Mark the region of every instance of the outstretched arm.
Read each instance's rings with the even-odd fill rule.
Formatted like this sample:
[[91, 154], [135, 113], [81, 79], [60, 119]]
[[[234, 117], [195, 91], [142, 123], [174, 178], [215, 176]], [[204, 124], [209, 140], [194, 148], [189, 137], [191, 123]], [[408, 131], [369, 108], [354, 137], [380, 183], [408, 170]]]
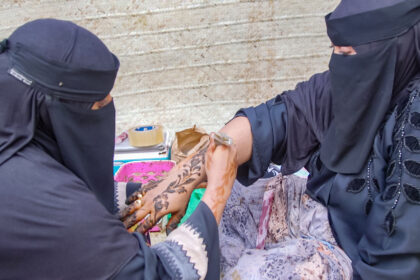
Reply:
[[[179, 163], [176, 167], [171, 170], [166, 178], [159, 182], [154, 182], [143, 186], [141, 190], [133, 194], [128, 200], [129, 205], [121, 214], [121, 218], [127, 228], [130, 228], [141, 220], [146, 219], [136, 230], [143, 233], [148, 229], [154, 225], [160, 218], [167, 214], [172, 213], [172, 216], [167, 227], [168, 232], [174, 229], [184, 215], [189, 201], [190, 196], [194, 188], [198, 186], [206, 180], [205, 161], [205, 154], [208, 147], [203, 148]], [[221, 131], [231, 137], [236, 147], [237, 154], [236, 159], [236, 165], [244, 163], [251, 157], [252, 149], [252, 135], [249, 120], [245, 117], [237, 117], [232, 120], [221, 129]], [[211, 204], [210, 199], [213, 195], [207, 194], [205, 197]]]

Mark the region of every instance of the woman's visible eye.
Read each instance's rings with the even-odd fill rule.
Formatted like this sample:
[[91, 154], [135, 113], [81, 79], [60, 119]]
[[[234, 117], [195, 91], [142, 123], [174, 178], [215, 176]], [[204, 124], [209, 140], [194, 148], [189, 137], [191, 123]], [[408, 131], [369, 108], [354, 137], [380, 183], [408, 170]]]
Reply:
[[353, 55], [357, 54], [357, 53], [353, 47], [349, 46], [333, 46], [335, 54], [348, 56], [349, 55]]

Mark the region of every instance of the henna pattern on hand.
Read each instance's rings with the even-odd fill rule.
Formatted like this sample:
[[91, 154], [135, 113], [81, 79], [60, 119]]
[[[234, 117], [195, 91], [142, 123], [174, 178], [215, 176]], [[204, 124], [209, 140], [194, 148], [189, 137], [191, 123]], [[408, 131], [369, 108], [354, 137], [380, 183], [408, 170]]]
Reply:
[[144, 195], [149, 191], [157, 187], [159, 183], [160, 183], [164, 180], [163, 179], [156, 181], [152, 181], [144, 186], [144, 188], [141, 188], [142, 195]]
[[187, 193], [185, 186], [194, 182], [197, 178], [201, 176], [201, 171], [204, 165], [205, 159], [205, 155], [207, 150], [207, 146], [192, 157], [189, 164], [187, 163], [183, 164], [182, 169], [183, 167], [182, 174], [178, 174], [177, 179], [171, 182], [165, 190], [160, 194], [153, 199], [155, 212], [154, 215], [154, 220], [156, 220], [157, 215], [164, 209], [168, 209], [169, 205], [169, 194], [174, 193], [182, 194], [183, 193]]
[[[153, 198], [154, 208], [154, 215], [147, 218], [141, 223], [137, 229], [140, 232], [144, 232], [154, 225], [163, 209], [167, 210], [169, 206], [169, 194], [177, 193], [178, 194], [188, 193], [186, 186], [191, 184], [201, 176], [205, 161], [205, 155], [208, 147], [205, 147], [196, 154], [192, 156], [189, 162], [182, 165], [180, 174], [178, 174], [175, 180], [169, 183], [169, 184], [163, 192]], [[144, 195], [151, 190], [157, 187], [162, 180], [159, 181], [151, 182], [143, 187], [138, 191], [132, 194], [127, 200], [127, 204], [131, 203], [138, 199], [138, 195]], [[138, 222], [137, 214], [133, 214], [124, 221], [126, 227], [130, 227]], [[184, 214], [181, 214], [170, 226], [170, 230], [175, 229]], [[186, 206], [183, 212], [185, 215]]]

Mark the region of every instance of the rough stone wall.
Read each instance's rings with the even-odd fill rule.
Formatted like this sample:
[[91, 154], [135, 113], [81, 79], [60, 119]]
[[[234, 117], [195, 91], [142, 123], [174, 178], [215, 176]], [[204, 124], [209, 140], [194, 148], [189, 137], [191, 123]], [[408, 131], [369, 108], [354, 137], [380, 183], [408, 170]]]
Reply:
[[0, 6], [0, 38], [6, 37], [18, 26], [27, 21], [43, 17], [52, 17], [73, 21], [97, 34], [120, 59], [121, 67], [113, 94], [117, 111], [117, 132], [139, 124], [161, 123], [169, 130], [176, 131], [196, 124], [210, 131], [219, 129], [240, 108], [259, 104], [285, 90], [294, 88], [295, 84], [310, 77], [314, 73], [326, 70], [330, 52], [323, 16], [337, 6], [338, 0], [276, 0], [258, 1], [236, 0], [191, 0], [187, 1], [135, 0], [106, 1], [102, 0], [2, 0]]

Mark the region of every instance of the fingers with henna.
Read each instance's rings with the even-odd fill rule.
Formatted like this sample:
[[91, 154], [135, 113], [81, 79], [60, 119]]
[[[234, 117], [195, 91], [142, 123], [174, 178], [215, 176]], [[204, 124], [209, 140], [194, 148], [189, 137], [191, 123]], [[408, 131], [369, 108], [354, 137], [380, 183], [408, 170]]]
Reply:
[[172, 215], [171, 219], [168, 222], [168, 223], [166, 227], [166, 234], [168, 235], [174, 230], [177, 228], [179, 223], [185, 214], [185, 211], [181, 212], [178, 212]]
[[139, 209], [143, 206], [142, 200], [140, 199], [138, 199], [136, 200], [121, 211], [119, 214], [121, 220], [125, 219], [128, 215], [130, 215], [135, 211]]
[[144, 219], [145, 216], [150, 213], [146, 210], [141, 208], [138, 210], [137, 210], [129, 216], [124, 219], [123, 222], [125, 227], [128, 228], [132, 227], [133, 226], [137, 223]]
[[136, 232], [142, 233], [143, 234], [152, 227], [156, 222], [154, 218], [150, 215], [151, 214], [147, 215], [143, 222], [137, 227]]

